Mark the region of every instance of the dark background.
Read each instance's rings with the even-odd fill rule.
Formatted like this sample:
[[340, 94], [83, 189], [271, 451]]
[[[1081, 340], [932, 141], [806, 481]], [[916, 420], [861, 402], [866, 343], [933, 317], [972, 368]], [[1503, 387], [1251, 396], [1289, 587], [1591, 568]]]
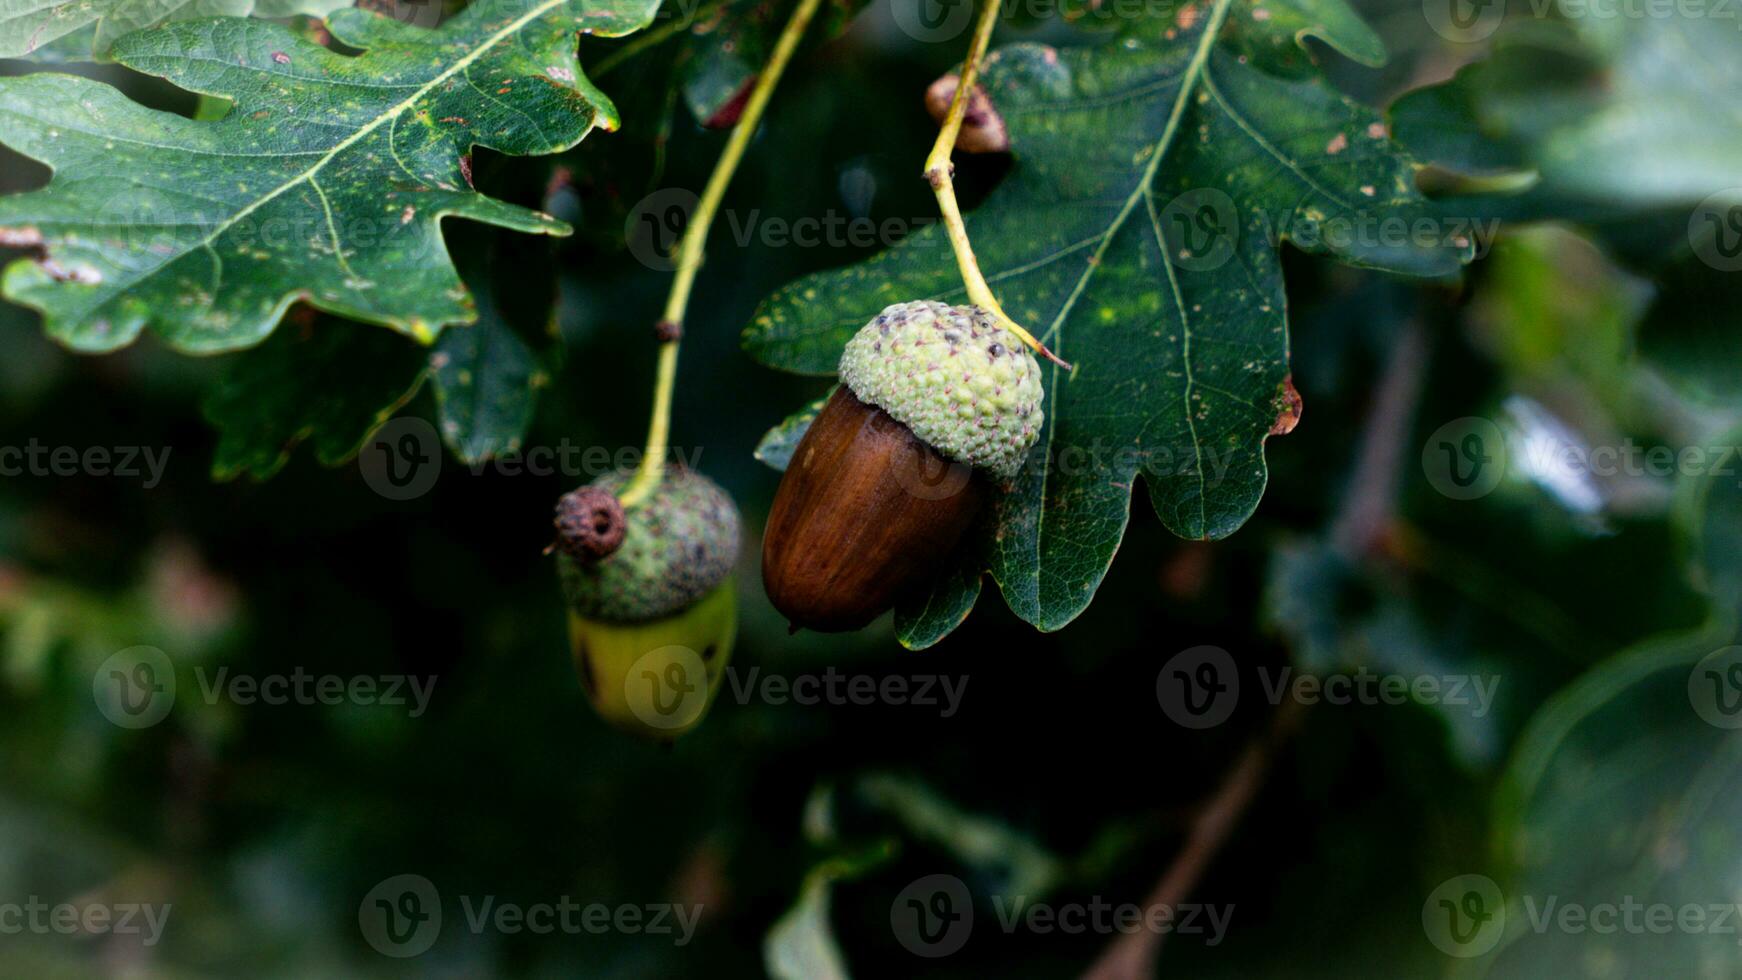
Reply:
[[[172, 902], [164, 942], [148, 949], [123, 937], [0, 936], [4, 975], [639, 976], [763, 974], [765, 938], [823, 857], [889, 842], [893, 857], [834, 890], [831, 923], [848, 962], [860, 976], [1074, 975], [1116, 937], [977, 929], [963, 952], [936, 961], [911, 957], [889, 928], [890, 901], [909, 882], [932, 873], [958, 874], [981, 896], [999, 894], [1020, 871], [1014, 839], [1059, 862], [1050, 902], [1140, 902], [1174, 859], [1200, 807], [1274, 721], [1256, 672], [1305, 661], [1303, 631], [1278, 626], [1284, 558], [1318, 546], [1361, 493], [1378, 493], [1384, 524], [1350, 560], [1307, 581], [1353, 580], [1331, 611], [1366, 628], [1342, 630], [1315, 668], [1501, 676], [1500, 703], [1481, 720], [1418, 705], [1309, 706], [1279, 744], [1260, 790], [1190, 897], [1236, 907], [1227, 938], [1169, 937], [1162, 968], [1185, 975], [1440, 975], [1451, 962], [1422, 937], [1422, 900], [1443, 879], [1490, 868], [1494, 788], [1526, 722], [1549, 695], [1624, 646], [1704, 616], [1662, 486], [1592, 522], [1525, 481], [1470, 503], [1435, 493], [1418, 462], [1429, 433], [1458, 416], [1491, 415], [1538, 376], [1496, 336], [1527, 336], [1555, 363], [1575, 363], [1591, 334], [1556, 335], [1557, 316], [1601, 330], [1580, 304], [1602, 284], [1639, 283], [1659, 321], [1704, 318], [1734, 284], [1673, 250], [1627, 271], [1573, 231], [1514, 231], [1458, 285], [1407, 283], [1288, 253], [1287, 267], [1301, 427], [1270, 444], [1271, 489], [1248, 527], [1214, 545], [1172, 539], [1139, 497], [1124, 545], [1092, 608], [1062, 632], [1041, 635], [1008, 613], [991, 584], [968, 623], [932, 651], [903, 651], [885, 620], [854, 636], [789, 635], [757, 585], [758, 533], [779, 476], [750, 457], [763, 430], [828, 387], [761, 369], [739, 353], [737, 336], [761, 297], [799, 274], [851, 262], [874, 249], [738, 246], [723, 214], [691, 307], [672, 440], [734, 494], [746, 519], [737, 668], [772, 674], [949, 675], [968, 679], [959, 714], [915, 705], [780, 705], [722, 697], [702, 729], [667, 749], [611, 731], [591, 713], [573, 676], [548, 541], [551, 502], [585, 478], [474, 473], [450, 456], [435, 490], [407, 503], [377, 496], [353, 463], [328, 470], [301, 452], [271, 481], [212, 482], [214, 435], [199, 407], [229, 359], [179, 357], [149, 338], [113, 356], [79, 357], [52, 346], [28, 311], [0, 307], [0, 445], [167, 447], [171, 465], [159, 487], [124, 478], [21, 476], [0, 480], [0, 900]], [[639, 446], [651, 393], [653, 323], [669, 280], [622, 250], [622, 221], [644, 189], [701, 186], [723, 139], [676, 110], [663, 174], [654, 174], [636, 99], [662, 93], [653, 54], [604, 83], [624, 109], [624, 132], [591, 137], [559, 162], [585, 176], [571, 201], [582, 234], [552, 247], [450, 222], [454, 236], [496, 236], [503, 256], [550, 249], [561, 278], [562, 364], [542, 398], [527, 445]], [[739, 220], [851, 214], [871, 181], [870, 216], [929, 219], [935, 206], [917, 172], [935, 131], [919, 95], [961, 52], [906, 41], [877, 5], [842, 39], [811, 48], [795, 65], [725, 202]], [[705, 915], [691, 945], [649, 935], [510, 935], [466, 930], [458, 896], [510, 902], [702, 903]], [[200, 698], [194, 668], [245, 674], [415, 675], [436, 680], [427, 715], [385, 705], [243, 705]], [[1388, 68], [1368, 71], [1316, 47], [1338, 85], [1372, 104], [1451, 74], [1458, 58], [1408, 6], [1368, 11], [1394, 52]], [[138, 732], [112, 726], [94, 706], [90, 678], [107, 656], [136, 643], [163, 648], [177, 665], [181, 694], [166, 722]], [[433, 950], [403, 962], [378, 955], [358, 929], [358, 902], [379, 881], [403, 873], [426, 876], [442, 893], [447, 924]], [[1180, 728], [1157, 705], [1157, 672], [1176, 653], [1206, 643], [1231, 652], [1248, 693], [1229, 722], [1203, 732]], [[1416, 371], [1421, 390], [1400, 416], [1388, 467], [1356, 471], [1387, 371]], [[1573, 424], [1663, 436], [1661, 416], [1605, 416], [1614, 376], [1571, 369], [1563, 386], [1594, 392]], [[478, 159], [480, 188], [534, 204], [553, 161]], [[942, 833], [859, 790], [875, 774], [950, 810]], [[185, 97], [117, 68], [99, 70], [149, 104], [192, 111]], [[968, 208], [997, 180], [1000, 162], [968, 160], [960, 176]], [[8, 152], [0, 160], [7, 189], [39, 185], [47, 174]], [[1085, 39], [1053, 24], [1006, 29], [1000, 38]], [[1396, 339], [1413, 330], [1423, 354], [1394, 357]], [[433, 415], [427, 386], [405, 412]]]

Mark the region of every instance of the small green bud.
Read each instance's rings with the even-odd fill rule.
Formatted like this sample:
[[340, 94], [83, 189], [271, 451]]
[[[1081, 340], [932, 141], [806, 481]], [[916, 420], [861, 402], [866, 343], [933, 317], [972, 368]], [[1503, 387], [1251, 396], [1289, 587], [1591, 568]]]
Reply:
[[[617, 622], [643, 622], [679, 611], [709, 592], [727, 576], [737, 559], [741, 523], [731, 497], [708, 478], [685, 468], [670, 468], [650, 497], [625, 512], [626, 525], [616, 549], [602, 560], [588, 561], [565, 552], [558, 556], [559, 571], [566, 598], [573, 609], [587, 618]], [[612, 473], [595, 480], [590, 486], [617, 495], [628, 481], [629, 474]]]

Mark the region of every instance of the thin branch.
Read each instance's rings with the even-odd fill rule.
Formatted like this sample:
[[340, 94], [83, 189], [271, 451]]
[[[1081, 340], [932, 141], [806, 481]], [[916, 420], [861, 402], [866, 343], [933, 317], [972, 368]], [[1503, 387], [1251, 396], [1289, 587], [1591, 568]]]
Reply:
[[1346, 488], [1343, 505], [1333, 521], [1330, 536], [1332, 548], [1347, 561], [1358, 561], [1384, 534], [1393, 517], [1408, 441], [1420, 400], [1429, 352], [1428, 335], [1418, 315], [1407, 318], [1392, 347], [1362, 435], [1358, 457]]
[[620, 497], [625, 508], [641, 503], [658, 486], [663, 474], [668, 447], [671, 404], [675, 385], [678, 351], [692, 286], [702, 263], [706, 239], [718, 207], [780, 79], [821, 0], [800, 0], [758, 78], [701, 196], [678, 248], [679, 262], [658, 332], [661, 340], [652, 413], [644, 456], [638, 472]]
[[934, 191], [970, 302], [990, 313], [1000, 326], [1014, 334], [1038, 353], [1067, 370], [1071, 367], [1004, 312], [980, 269], [969, 240], [953, 186], [953, 166], [951, 158], [992, 32], [997, 24], [1001, 0], [985, 0], [957, 85], [937, 138], [926, 160], [924, 175]]
[[[1287, 740], [1299, 723], [1303, 708], [1300, 702], [1289, 698], [1278, 707], [1267, 730], [1248, 745], [1215, 793], [1200, 807], [1177, 857], [1145, 900], [1144, 908], [1177, 908], [1190, 894], [1261, 788], [1278, 747]], [[1157, 930], [1140, 930], [1119, 936], [1083, 976], [1083, 980], [1146, 980], [1153, 976], [1156, 962], [1167, 934]]]

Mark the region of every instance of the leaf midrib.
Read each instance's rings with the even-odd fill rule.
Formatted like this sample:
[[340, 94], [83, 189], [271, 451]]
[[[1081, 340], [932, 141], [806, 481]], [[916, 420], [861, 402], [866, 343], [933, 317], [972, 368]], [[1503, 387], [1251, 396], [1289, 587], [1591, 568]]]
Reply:
[[[1101, 267], [1107, 249], [1137, 205], [1150, 191], [1161, 163], [1174, 139], [1233, 1], [1217, 0], [1191, 59], [1181, 77], [1180, 90], [1144, 173], [1107, 229], [1078, 282], [1041, 339], [1053, 338], [1053, 347], [1063, 352], [1062, 325], [1095, 272]], [[1205, 493], [1201, 443], [1191, 414], [1190, 397], [1194, 386], [1189, 355], [1191, 329], [1187, 311], [1181, 303], [1182, 359], [1185, 369], [1185, 417], [1192, 437], [1199, 483], [1200, 527], [1207, 531], [1204, 498]], [[1049, 420], [1041, 460], [1049, 460], [1058, 428], [1059, 367], [1049, 362], [1047, 390]], [[1036, 604], [1040, 603], [1039, 585], [1042, 563], [1040, 553], [1048, 511], [1043, 505], [1036, 519], [1034, 575]], [[1043, 464], [1039, 498], [1044, 502], [1053, 467]], [[1172, 277], [1171, 265], [1164, 253], [1163, 260]]]
[[242, 220], [298, 185], [313, 178], [339, 155], [361, 141], [384, 124], [395, 120], [440, 85], [466, 69], [496, 46], [548, 12], [566, 4], [570, 0], [546, 0], [497, 31], [407, 97], [345, 139], [336, 144], [307, 170], [283, 183], [216, 226], [210, 234], [190, 247], [128, 279], [121, 280], [102, 300], [81, 312], [79, 320], [120, 292], [200, 248], [208, 248], [222, 235]]

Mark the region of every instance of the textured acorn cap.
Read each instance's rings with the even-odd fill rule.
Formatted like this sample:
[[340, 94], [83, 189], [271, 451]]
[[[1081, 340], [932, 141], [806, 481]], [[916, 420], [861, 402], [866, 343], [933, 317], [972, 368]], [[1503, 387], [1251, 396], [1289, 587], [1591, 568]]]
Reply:
[[1038, 363], [1017, 336], [997, 326], [991, 315], [975, 306], [952, 307], [932, 300], [890, 305], [851, 338], [838, 367], [841, 380], [861, 400], [881, 408], [946, 457], [1006, 479], [1015, 475], [1038, 436], [1044, 415], [1041, 405], [1043, 393]]
[[[701, 598], [727, 577], [737, 558], [740, 541], [740, 517], [731, 499], [715, 482], [686, 468], [668, 467], [656, 491], [643, 502], [626, 510], [626, 527], [620, 547], [607, 558], [595, 562], [579, 561], [567, 554], [557, 556], [564, 594], [573, 610], [583, 616], [607, 622], [643, 622], [676, 613]], [[620, 493], [632, 474], [612, 472], [590, 484], [616, 494]]]

